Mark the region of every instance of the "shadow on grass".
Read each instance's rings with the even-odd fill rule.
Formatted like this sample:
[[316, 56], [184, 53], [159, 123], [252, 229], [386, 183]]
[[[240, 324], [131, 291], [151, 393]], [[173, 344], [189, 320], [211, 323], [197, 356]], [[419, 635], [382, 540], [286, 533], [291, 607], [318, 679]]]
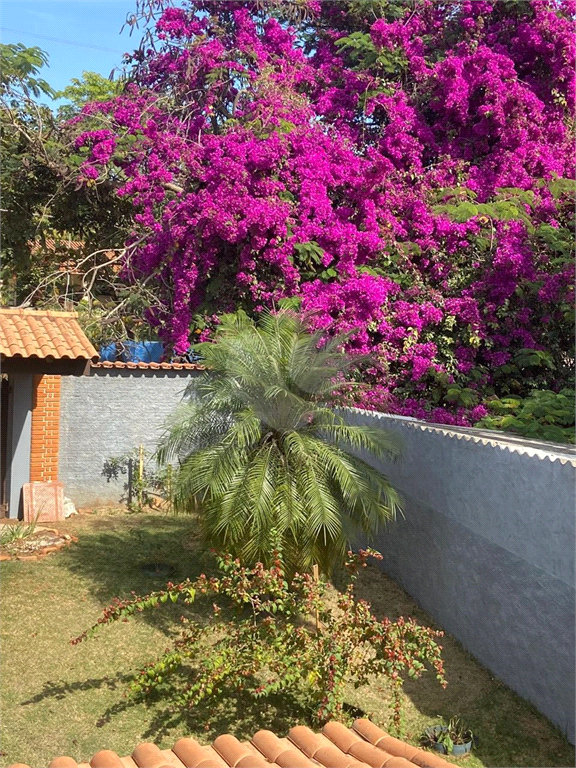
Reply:
[[[142, 594], [165, 587], [167, 580], [175, 582], [188, 578], [193, 579], [203, 572], [211, 576], [215, 571], [214, 558], [202, 547], [195, 518], [154, 515], [103, 516], [79, 520], [71, 530], [78, 538], [78, 542], [61, 554], [58, 565], [81, 579], [83, 590], [87, 589], [103, 607], [115, 597], [126, 598], [133, 592]], [[157, 741], [175, 732], [190, 734], [205, 741], [212, 740], [222, 733], [231, 732], [241, 738], [249, 738], [260, 728], [268, 728], [283, 734], [296, 724], [310, 721], [310, 713], [295, 699], [285, 694], [257, 700], [230, 690], [219, 700], [211, 699], [192, 708], [171, 705], [167, 690], [143, 700], [125, 696], [133, 675], [112, 672], [106, 677], [68, 682], [50, 681], [45, 683], [40, 691], [23, 704], [32, 705], [50, 699], [59, 700], [92, 689], [119, 690], [109, 707], [97, 714], [97, 726], [102, 728], [113, 723], [123, 713], [135, 707], [140, 721], [145, 724], [144, 738]], [[210, 602], [199, 601], [192, 606], [176, 603], [162, 604], [159, 610], [148, 610], [138, 616], [138, 621], [146, 621], [170, 637], [181, 630], [180, 616], [186, 615], [201, 623], [211, 615]], [[177, 682], [171, 675], [171, 684], [182, 690], [187, 682], [184, 671], [182, 679]]]
[[21, 706], [37, 704], [47, 699], [52, 699], [61, 700], [70, 695], [79, 692], [104, 688], [111, 690], [118, 690], [127, 686], [132, 678], [132, 674], [124, 674], [119, 673], [99, 678], [88, 678], [88, 679], [71, 683], [63, 681], [46, 681], [43, 686], [42, 690], [27, 700], [20, 702]]
[[[129, 598], [134, 594], [144, 595], [152, 591], [164, 589], [169, 581], [176, 583], [187, 578], [195, 579], [202, 573], [211, 574], [214, 570], [214, 558], [201, 546], [197, 523], [193, 518], [143, 514], [90, 520], [90, 527], [78, 532], [78, 542], [61, 554], [61, 565], [87, 583], [89, 591], [103, 606], [109, 604], [114, 597]], [[186, 606], [165, 604], [160, 611], [144, 611], [140, 618], [168, 634], [172, 634], [180, 625], [180, 616], [189, 612]], [[196, 619], [200, 619], [203, 611], [201, 606], [192, 610]]]
[[[294, 698], [288, 695], [271, 695], [262, 700], [255, 700], [247, 695], [233, 691], [216, 701], [212, 698], [193, 707], [162, 705], [167, 699], [162, 692], [144, 699], [125, 696], [107, 708], [96, 721], [96, 727], [101, 728], [113, 722], [115, 717], [135, 706], [149, 712], [148, 716], [141, 713], [138, 718], [148, 722], [142, 739], [158, 742], [165, 737], [175, 733], [186, 733], [205, 741], [211, 741], [223, 733], [232, 733], [240, 739], [249, 739], [256, 731], [265, 728], [284, 734], [296, 724], [310, 723], [310, 713]], [[25, 701], [21, 701], [21, 706], [32, 705], [51, 699], [60, 700], [78, 693], [96, 689], [121, 690], [126, 691], [132, 676], [119, 673], [115, 675], [72, 682], [56, 681], [45, 681], [42, 691]]]
[[152, 563], [169, 564], [173, 569], [172, 579], [194, 578], [210, 564], [211, 559], [201, 546], [197, 523], [193, 518], [181, 516], [134, 514], [90, 520], [90, 526], [78, 533], [78, 542], [63, 553], [63, 564], [72, 571], [91, 583], [91, 590], [98, 599], [107, 602], [111, 597], [127, 595], [133, 590], [138, 591], [160, 588], [167, 581], [162, 574], [144, 573], [141, 566]]
[[270, 696], [259, 702], [248, 697], [232, 693], [223, 700], [217, 703], [212, 701], [201, 704], [183, 714], [175, 710], [171, 712], [164, 712], [152, 718], [144, 737], [156, 741], [183, 724], [188, 732], [196, 732], [202, 741], [212, 741], [223, 733], [231, 733], [241, 740], [249, 740], [259, 729], [267, 729], [279, 734], [286, 734], [294, 725], [306, 723], [311, 725], [310, 714], [299, 702], [286, 695]]
[[[278, 733], [287, 733], [295, 724], [310, 723], [310, 713], [295, 699], [286, 695], [269, 696], [262, 700], [255, 700], [246, 695], [231, 691], [222, 698], [201, 702], [193, 707], [165, 706], [158, 710], [157, 703], [160, 696], [149, 698], [143, 703], [149, 709], [153, 711], [142, 738], [157, 742], [175, 732], [190, 734], [202, 741], [212, 741], [223, 733], [231, 733], [241, 740], [250, 739], [259, 729], [268, 729]], [[137, 706], [141, 703], [127, 699], [111, 707], [105, 712], [98, 722], [99, 727], [106, 725], [118, 714], [132, 706]]]

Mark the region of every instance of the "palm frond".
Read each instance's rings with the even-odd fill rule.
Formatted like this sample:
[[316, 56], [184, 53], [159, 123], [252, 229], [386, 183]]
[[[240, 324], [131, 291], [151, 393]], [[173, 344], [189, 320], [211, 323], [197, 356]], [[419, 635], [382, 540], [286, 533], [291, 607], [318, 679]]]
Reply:
[[162, 461], [177, 459], [180, 463], [175, 483], [175, 507], [184, 511], [200, 502], [203, 530], [208, 542], [253, 564], [257, 560], [269, 562], [273, 549], [280, 544], [288, 570], [307, 570], [316, 562], [327, 573], [340, 561], [358, 532], [371, 537], [400, 511], [400, 499], [378, 466], [398, 458], [401, 447], [384, 429], [348, 424], [342, 415], [324, 404], [354, 363], [342, 353], [342, 338], [323, 341], [319, 334], [308, 334], [301, 318], [289, 311], [264, 313], [257, 324], [243, 315], [224, 317], [214, 342], [202, 348], [210, 371], [187, 390], [187, 402], [171, 417], [157, 456]]

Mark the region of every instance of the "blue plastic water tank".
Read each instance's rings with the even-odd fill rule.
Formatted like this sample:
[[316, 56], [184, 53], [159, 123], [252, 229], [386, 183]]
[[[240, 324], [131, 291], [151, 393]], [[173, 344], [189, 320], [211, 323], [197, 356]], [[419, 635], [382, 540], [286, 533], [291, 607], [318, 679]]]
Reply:
[[160, 362], [164, 352], [164, 345], [158, 341], [126, 341], [122, 343], [123, 350], [121, 359], [125, 362]]
[[117, 358], [117, 354], [116, 343], [104, 345], [100, 345], [100, 358], [102, 361], [115, 362]]
[[126, 341], [104, 345], [100, 346], [100, 358], [104, 361], [114, 362], [118, 360], [125, 362], [161, 362], [164, 352], [164, 346], [162, 342], [156, 341]]

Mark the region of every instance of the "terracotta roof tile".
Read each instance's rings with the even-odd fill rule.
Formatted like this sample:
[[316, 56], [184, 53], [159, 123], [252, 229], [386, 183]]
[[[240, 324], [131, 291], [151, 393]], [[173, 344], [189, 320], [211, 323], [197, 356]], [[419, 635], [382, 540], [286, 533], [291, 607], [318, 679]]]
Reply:
[[185, 766], [190, 766], [190, 768], [195, 768], [202, 761], [208, 759], [204, 748], [192, 738], [181, 738], [174, 744], [173, 751], [175, 754]]
[[121, 758], [124, 768], [138, 768], [138, 767], [134, 761], [130, 756], [126, 756]]
[[[28, 246], [32, 255], [38, 255], [44, 253], [50, 252], [54, 254], [64, 254], [77, 253], [80, 258], [89, 255], [90, 251], [86, 248], [86, 244], [82, 241], [67, 239], [44, 238], [44, 240], [28, 241]], [[74, 271], [79, 274], [81, 272], [75, 269], [75, 263], [73, 259], [69, 259], [68, 261], [62, 262], [61, 269]], [[117, 254], [118, 249], [101, 251], [108, 259], [114, 258]]]
[[233, 735], [225, 734], [220, 736], [215, 740], [213, 745], [215, 749], [225, 762], [227, 766], [231, 766], [235, 768], [242, 758], [251, 754]]
[[315, 753], [319, 750], [321, 745], [318, 736], [308, 728], [305, 726], [296, 726], [289, 731], [288, 738], [290, 742], [308, 757], [313, 758]]
[[55, 251], [59, 250], [80, 251], [84, 249], [85, 245], [82, 241], [78, 241], [69, 239], [62, 239], [46, 238], [43, 240], [29, 241], [29, 246], [32, 254], [36, 254], [42, 251]]
[[0, 354], [4, 358], [20, 358], [88, 360], [98, 360], [98, 354], [83, 332], [78, 323], [76, 314], [71, 312], [60, 312], [10, 308], [0, 308]]
[[122, 761], [115, 752], [108, 750], [101, 750], [95, 754], [90, 762], [91, 768], [124, 768], [124, 765]]
[[278, 757], [287, 750], [286, 743], [281, 740], [272, 732], [268, 730], [260, 730], [252, 737], [252, 743], [270, 763], [276, 762]]
[[262, 756], [253, 754], [249, 754], [244, 757], [238, 761], [237, 768], [270, 768], [270, 763], [263, 758]]
[[404, 758], [414, 765], [424, 768], [442, 768], [447, 765], [447, 761], [435, 754], [409, 745], [402, 741], [391, 736], [376, 726], [371, 721], [364, 719], [360, 719], [355, 721], [353, 729], [368, 741], [380, 749]]
[[[163, 768], [166, 764], [166, 760], [160, 749], [154, 743], [142, 743], [136, 747], [132, 754], [132, 758], [139, 767], [144, 766], [147, 768]], [[98, 768], [109, 768], [106, 766], [102, 766]]]
[[206, 366], [196, 363], [171, 363], [165, 362], [161, 363], [153, 362], [144, 362], [101, 361], [92, 363], [91, 367], [97, 369], [118, 369], [141, 370], [206, 370]]
[[287, 749], [278, 756], [275, 764], [283, 768], [317, 768], [318, 764], [313, 762], [301, 752], [295, 749]]
[[350, 754], [373, 768], [384, 768], [389, 760], [390, 758], [390, 754], [362, 740], [349, 746], [349, 754]]
[[[418, 749], [390, 736], [368, 720], [357, 720], [352, 729], [335, 722], [328, 723], [319, 735], [303, 725], [291, 729], [287, 738], [280, 738], [271, 731], [259, 730], [249, 742], [242, 742], [229, 733], [218, 737], [211, 746], [203, 746], [191, 738], [180, 738], [171, 749], [162, 750], [152, 743], [143, 743], [137, 746], [130, 757], [121, 757], [109, 750], [101, 750], [94, 755], [89, 763], [78, 763], [70, 757], [57, 757], [50, 763], [49, 768], [344, 768], [449, 768], [453, 765], [435, 753]], [[30, 768], [22, 764], [14, 764], [8, 768]]]

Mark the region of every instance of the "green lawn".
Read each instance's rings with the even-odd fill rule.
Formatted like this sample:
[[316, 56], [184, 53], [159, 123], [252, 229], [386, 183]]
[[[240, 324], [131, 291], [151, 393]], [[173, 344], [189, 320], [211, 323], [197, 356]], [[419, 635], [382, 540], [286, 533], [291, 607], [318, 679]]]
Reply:
[[[158, 560], [173, 564], [172, 580], [209, 570], [211, 561], [201, 552], [191, 519], [161, 516], [102, 513], [77, 517], [59, 527], [80, 537], [76, 545], [37, 562], [2, 562], [1, 640], [2, 722], [3, 727], [0, 766], [22, 761], [38, 768], [60, 753], [85, 761], [102, 747], [129, 755], [138, 741], [155, 740], [163, 749], [185, 734], [206, 742], [226, 730], [244, 739], [263, 726], [282, 734], [305, 717], [301, 712], [286, 712], [279, 706], [252, 706], [231, 699], [218, 709], [167, 715], [161, 703], [132, 705], [124, 696], [129, 674], [166, 647], [167, 639], [179, 630], [180, 606], [141, 616], [127, 624], [115, 624], [90, 641], [73, 647], [69, 641], [97, 619], [103, 606], [115, 596], [128, 596], [132, 590], [143, 592], [163, 586], [167, 576], [145, 573], [141, 566]], [[437, 717], [459, 714], [480, 738], [473, 754], [457, 763], [463, 766], [575, 766], [574, 749], [546, 719], [489, 674], [449, 636], [444, 641], [448, 688], [443, 691], [432, 676], [406, 684], [405, 739], [416, 744], [424, 727], [437, 721]], [[433, 623], [399, 587], [373, 567], [362, 573], [359, 593], [371, 601], [377, 615], [414, 615], [420, 622]], [[389, 711], [385, 695], [374, 686], [349, 692], [348, 703], [363, 710], [383, 728], [388, 724]]]

